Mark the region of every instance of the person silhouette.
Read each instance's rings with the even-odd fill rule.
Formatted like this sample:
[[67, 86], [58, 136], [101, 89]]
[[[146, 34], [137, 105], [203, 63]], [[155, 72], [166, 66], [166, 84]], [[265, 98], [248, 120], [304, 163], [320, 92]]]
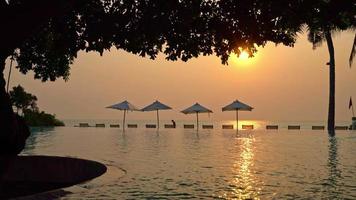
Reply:
[[173, 120], [171, 120], [173, 125], [173, 128], [176, 128], [176, 122]]

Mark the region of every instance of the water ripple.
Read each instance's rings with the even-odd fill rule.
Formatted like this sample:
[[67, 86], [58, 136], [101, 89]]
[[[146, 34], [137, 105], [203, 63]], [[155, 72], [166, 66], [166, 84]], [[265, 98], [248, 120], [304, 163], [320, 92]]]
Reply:
[[198, 133], [190, 130], [160, 130], [160, 132], [137, 129], [133, 130], [128, 130], [124, 133], [118, 130], [110, 129], [85, 129], [65, 127], [48, 130], [35, 130], [28, 142], [25, 154], [67, 155], [100, 161], [122, 172], [121, 178], [111, 178], [107, 176], [102, 180], [87, 183], [66, 194], [65, 199], [198, 199], [356, 199], [356, 162], [354, 158], [356, 151], [356, 138], [354, 133], [339, 133], [334, 137], [328, 137], [326, 133], [302, 131], [298, 134], [287, 132], [279, 131], [274, 134], [268, 134], [264, 131], [256, 131], [242, 132], [236, 135], [234, 131], [202, 131]]

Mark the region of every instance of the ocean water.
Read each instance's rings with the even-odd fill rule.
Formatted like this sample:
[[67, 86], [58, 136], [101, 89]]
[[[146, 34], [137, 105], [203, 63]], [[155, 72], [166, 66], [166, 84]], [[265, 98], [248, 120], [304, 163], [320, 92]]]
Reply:
[[[281, 128], [277, 131], [267, 131], [262, 127], [270, 122], [254, 122], [256, 130], [239, 131], [237, 135], [235, 130], [222, 130], [217, 126], [212, 130], [189, 130], [180, 128], [155, 130], [142, 128], [122, 130], [115, 128], [81, 128], [69, 126], [65, 127], [34, 129], [23, 154], [28, 155], [47, 155], [66, 156], [84, 158], [99, 161], [109, 166], [109, 175], [72, 188], [67, 189], [59, 198], [66, 199], [356, 199], [356, 131], [337, 131], [335, 137], [329, 137], [325, 131], [311, 131], [309, 125], [324, 125], [322, 124], [306, 123], [302, 124], [302, 130], [288, 130]], [[111, 169], [115, 169], [122, 172], [119, 176], [115, 176]]]

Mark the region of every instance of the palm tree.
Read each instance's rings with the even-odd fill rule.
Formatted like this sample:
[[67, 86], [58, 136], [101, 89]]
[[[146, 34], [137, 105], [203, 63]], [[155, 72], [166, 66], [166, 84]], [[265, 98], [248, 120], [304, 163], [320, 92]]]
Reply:
[[315, 28], [308, 26], [309, 31], [308, 34], [308, 40], [313, 44], [313, 48], [314, 50], [317, 46], [321, 45], [322, 42], [326, 41], [329, 53], [329, 61], [327, 64], [329, 67], [329, 100], [328, 121], [328, 126], [327, 126], [329, 131], [333, 131], [335, 126], [335, 64], [335, 52], [334, 48], [332, 35], [336, 30], [332, 30], [331, 28], [327, 28], [323, 29], [318, 27], [319, 28]]
[[[328, 129], [329, 133], [334, 134], [335, 120], [335, 69], [336, 65], [335, 58], [335, 51], [333, 43], [333, 34], [339, 32], [347, 30], [355, 30], [356, 25], [354, 21], [354, 17], [353, 4], [349, 2], [345, 2], [341, 3], [335, 0], [326, 1], [324, 0], [312, 2], [304, 2], [304, 8], [309, 7], [309, 12], [304, 16], [305, 24], [308, 31], [308, 39], [313, 45], [314, 49], [319, 46], [325, 41], [326, 41], [329, 53], [329, 61], [327, 64], [329, 67], [329, 99], [328, 122]], [[351, 66], [355, 53], [356, 34], [355, 38], [349, 61], [350, 65]]]

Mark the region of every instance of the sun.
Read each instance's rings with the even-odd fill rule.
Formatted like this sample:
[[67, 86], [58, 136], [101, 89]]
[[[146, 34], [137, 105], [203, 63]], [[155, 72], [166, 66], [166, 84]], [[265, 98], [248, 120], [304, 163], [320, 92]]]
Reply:
[[229, 62], [230, 62], [237, 66], [248, 66], [253, 65], [256, 61], [256, 55], [255, 55], [252, 57], [250, 57], [249, 53], [247, 51], [243, 50], [242, 50], [239, 56], [236, 54], [232, 53], [229, 58]]
[[242, 51], [238, 57], [238, 59], [242, 60], [246, 60], [249, 59], [249, 55], [246, 51]]

